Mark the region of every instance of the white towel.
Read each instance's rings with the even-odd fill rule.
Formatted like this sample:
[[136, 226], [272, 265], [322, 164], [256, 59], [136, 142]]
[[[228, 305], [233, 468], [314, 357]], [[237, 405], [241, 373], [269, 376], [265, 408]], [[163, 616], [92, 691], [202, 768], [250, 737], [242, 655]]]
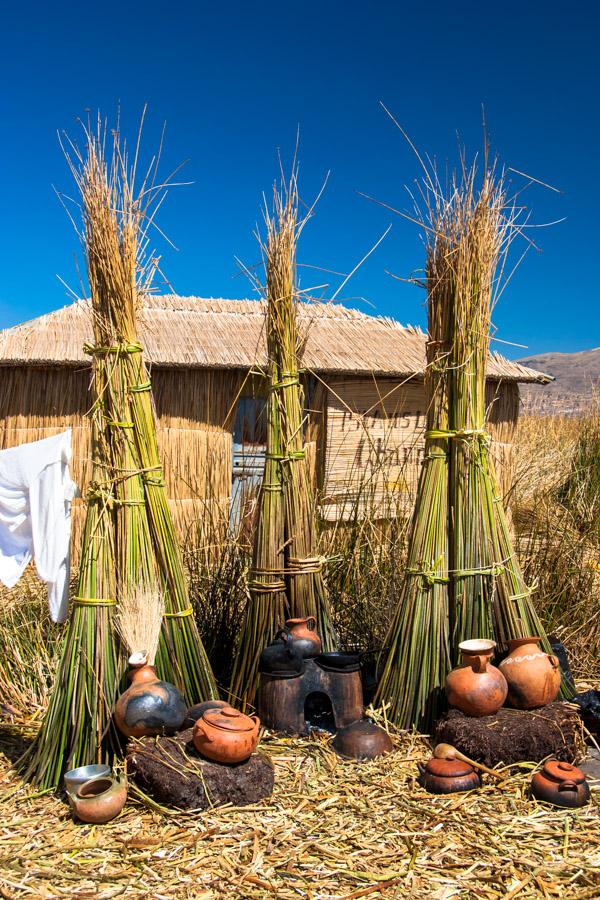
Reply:
[[71, 502], [77, 489], [69, 474], [69, 464], [71, 457], [71, 429], [59, 435], [0, 451], [0, 579], [9, 589], [17, 583], [29, 562], [34, 558], [39, 578], [48, 584], [48, 600], [52, 621], [63, 622], [67, 617], [70, 567]]

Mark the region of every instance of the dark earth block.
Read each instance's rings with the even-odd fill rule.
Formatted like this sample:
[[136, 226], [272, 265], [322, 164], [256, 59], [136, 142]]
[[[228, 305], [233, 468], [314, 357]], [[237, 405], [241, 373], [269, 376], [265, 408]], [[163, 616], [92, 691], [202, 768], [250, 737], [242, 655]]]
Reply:
[[542, 708], [530, 711], [502, 708], [495, 715], [478, 718], [469, 717], [452, 708], [437, 723], [434, 735], [434, 743], [449, 743], [467, 756], [490, 767], [500, 764], [508, 765], [524, 761], [539, 762], [547, 756], [572, 763], [579, 761], [585, 753], [581, 719], [577, 711], [568, 704], [556, 702]]
[[196, 750], [192, 742], [192, 728], [172, 737], [147, 737], [129, 740], [126, 756], [128, 772], [143, 791], [162, 805], [183, 809], [204, 809], [229, 803], [240, 806], [252, 804], [271, 795], [274, 781], [274, 771], [271, 759], [260, 753], [255, 753], [245, 762], [235, 765], [224, 765], [204, 759]]

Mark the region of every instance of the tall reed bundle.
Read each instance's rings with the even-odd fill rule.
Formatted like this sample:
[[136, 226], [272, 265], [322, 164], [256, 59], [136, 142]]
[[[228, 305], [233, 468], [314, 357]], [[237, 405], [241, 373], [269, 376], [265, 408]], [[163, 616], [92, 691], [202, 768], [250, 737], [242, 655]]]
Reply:
[[[430, 346], [443, 348], [442, 359], [428, 358], [429, 410], [426, 457], [421, 478], [410, 542], [407, 579], [389, 637], [390, 649], [377, 697], [390, 703], [390, 715], [400, 726], [428, 728], [435, 719], [444, 678], [449, 664], [449, 651], [456, 660], [458, 643], [470, 638], [493, 637], [502, 648], [513, 637], [540, 635], [546, 651], [550, 649], [516, 556], [489, 449], [489, 435], [486, 428], [485, 385], [492, 311], [498, 291], [510, 243], [521, 232], [520, 211], [508, 202], [503, 178], [486, 159], [480, 185], [476, 165], [467, 168], [463, 159], [459, 176], [452, 178], [445, 192], [433, 167], [427, 168], [420, 194], [424, 211], [418, 205], [414, 219], [425, 229], [428, 244], [426, 278], [429, 300]], [[430, 513], [432, 454], [440, 461], [438, 491], [439, 515]], [[438, 373], [446, 403], [444, 416], [437, 415], [433, 373]], [[427, 584], [432, 607], [423, 616], [423, 598], [413, 584], [415, 577]], [[447, 534], [446, 546], [441, 538], [435, 546], [439, 556], [425, 555], [437, 526]], [[444, 325], [440, 330], [436, 311]]]
[[322, 561], [317, 552], [314, 492], [304, 448], [304, 399], [300, 379], [299, 359], [306, 338], [299, 331], [297, 308], [299, 297], [296, 281], [296, 255], [299, 236], [311, 213], [299, 220], [298, 206], [297, 169], [294, 165], [289, 181], [279, 190], [274, 186], [272, 211], [265, 207], [266, 238], [258, 237], [266, 270], [267, 330], [269, 393], [267, 405], [267, 435], [265, 475], [258, 499], [259, 512], [253, 551], [250, 594], [241, 640], [238, 646], [231, 685], [231, 696], [251, 704], [255, 694], [258, 678], [258, 660], [261, 652], [287, 617], [315, 616], [325, 649], [334, 649], [335, 639], [322, 573]]
[[418, 485], [416, 503], [409, 535], [406, 576], [396, 611], [387, 638], [388, 654], [378, 688], [376, 702], [389, 702], [388, 716], [403, 727], [416, 727], [429, 732], [442, 703], [445, 680], [450, 668], [448, 585], [448, 460], [444, 435], [449, 426], [448, 361], [451, 330], [451, 319], [442, 284], [435, 277], [436, 257], [439, 252], [437, 235], [434, 231], [427, 248], [428, 323], [427, 362], [425, 377], [427, 405], [427, 428], [425, 454]]
[[121, 672], [113, 631], [112, 615], [117, 594], [126, 594], [137, 583], [163, 583], [165, 590], [165, 617], [157, 665], [161, 677], [176, 684], [190, 701], [216, 695], [215, 683], [192, 617], [181, 556], [169, 512], [162, 469], [158, 454], [150, 382], [135, 324], [140, 296], [150, 290], [158, 260], [147, 257], [148, 233], [165, 187], [156, 183], [158, 157], [153, 160], [138, 190], [136, 186], [139, 138], [132, 166], [118, 132], [114, 133], [110, 162], [105, 161], [106, 130], [99, 119], [96, 131], [85, 127], [86, 149], [84, 154], [70, 140], [65, 155], [82, 198], [84, 242], [93, 313], [94, 345], [85, 346], [93, 361], [92, 453], [93, 475], [87, 496], [88, 506], [78, 587], [57, 680], [47, 714], [34, 749], [28, 774], [43, 787], [57, 785], [63, 768], [108, 759], [117, 747], [111, 717]]

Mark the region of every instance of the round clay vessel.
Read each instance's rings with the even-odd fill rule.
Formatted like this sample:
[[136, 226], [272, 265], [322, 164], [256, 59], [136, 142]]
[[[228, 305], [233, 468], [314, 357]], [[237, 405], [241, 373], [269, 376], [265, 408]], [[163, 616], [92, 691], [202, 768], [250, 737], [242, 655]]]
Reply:
[[300, 647], [296, 642], [289, 631], [282, 628], [277, 634], [274, 641], [262, 650], [259, 663], [259, 673], [268, 674], [278, 678], [288, 678], [297, 677], [303, 673], [305, 668], [304, 657]]
[[222, 763], [233, 764], [242, 762], [249, 758], [257, 747], [260, 722], [258, 716], [248, 716], [230, 706], [226, 706], [218, 709], [209, 709], [196, 721], [193, 731], [193, 743], [198, 752], [210, 760]]
[[542, 771], [535, 774], [532, 778], [531, 786], [533, 797], [560, 807], [575, 808], [586, 805], [590, 797], [590, 789], [582, 770], [565, 762], [554, 760], [550, 760], [545, 763]]
[[368, 719], [361, 719], [344, 728], [339, 729], [330, 744], [340, 756], [360, 760], [368, 760], [376, 758], [393, 750], [393, 744], [386, 731]]
[[420, 773], [419, 781], [426, 790], [432, 793], [441, 794], [469, 791], [480, 787], [481, 779], [472, 766], [460, 760], [455, 760], [432, 758], [425, 765], [417, 763]]
[[122, 810], [127, 798], [127, 782], [109, 777], [102, 777], [89, 780], [79, 787], [79, 791], [68, 794], [69, 802], [77, 818], [84, 822], [94, 824], [103, 824], [116, 817]]
[[285, 624], [293, 639], [295, 649], [298, 649], [304, 658], [309, 658], [318, 655], [322, 649], [322, 642], [316, 630], [316, 626], [317, 622], [315, 616], [310, 616], [303, 618], [298, 618], [288, 619]]
[[130, 686], [119, 698], [115, 706], [114, 716], [117, 727], [126, 737], [139, 737], [152, 735], [173, 734], [181, 728], [187, 713], [187, 707], [181, 694], [174, 685], [159, 680], [153, 667], [144, 662], [134, 661], [130, 658], [130, 670], [129, 674]]
[[500, 668], [508, 684], [508, 705], [521, 709], [533, 709], [544, 706], [554, 701], [560, 689], [561, 679], [560, 663], [556, 656], [545, 653], [539, 646], [540, 637], [527, 637], [509, 641], [509, 654], [500, 664]]
[[469, 716], [478, 717], [495, 714], [505, 701], [508, 689], [507, 683], [501, 671], [489, 662], [496, 645], [494, 641], [483, 639], [475, 639], [462, 642], [459, 646], [462, 658], [462, 663], [448, 675], [446, 682], [446, 691], [449, 704]]

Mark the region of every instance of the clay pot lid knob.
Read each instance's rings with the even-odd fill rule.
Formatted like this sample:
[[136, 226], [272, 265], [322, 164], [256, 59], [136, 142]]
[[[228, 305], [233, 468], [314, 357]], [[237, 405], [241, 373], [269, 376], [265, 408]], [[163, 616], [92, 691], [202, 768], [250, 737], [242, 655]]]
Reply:
[[582, 784], [585, 780], [585, 775], [582, 770], [564, 761], [550, 760], [545, 763], [543, 770], [544, 774], [552, 779], [560, 782], [566, 780]]

